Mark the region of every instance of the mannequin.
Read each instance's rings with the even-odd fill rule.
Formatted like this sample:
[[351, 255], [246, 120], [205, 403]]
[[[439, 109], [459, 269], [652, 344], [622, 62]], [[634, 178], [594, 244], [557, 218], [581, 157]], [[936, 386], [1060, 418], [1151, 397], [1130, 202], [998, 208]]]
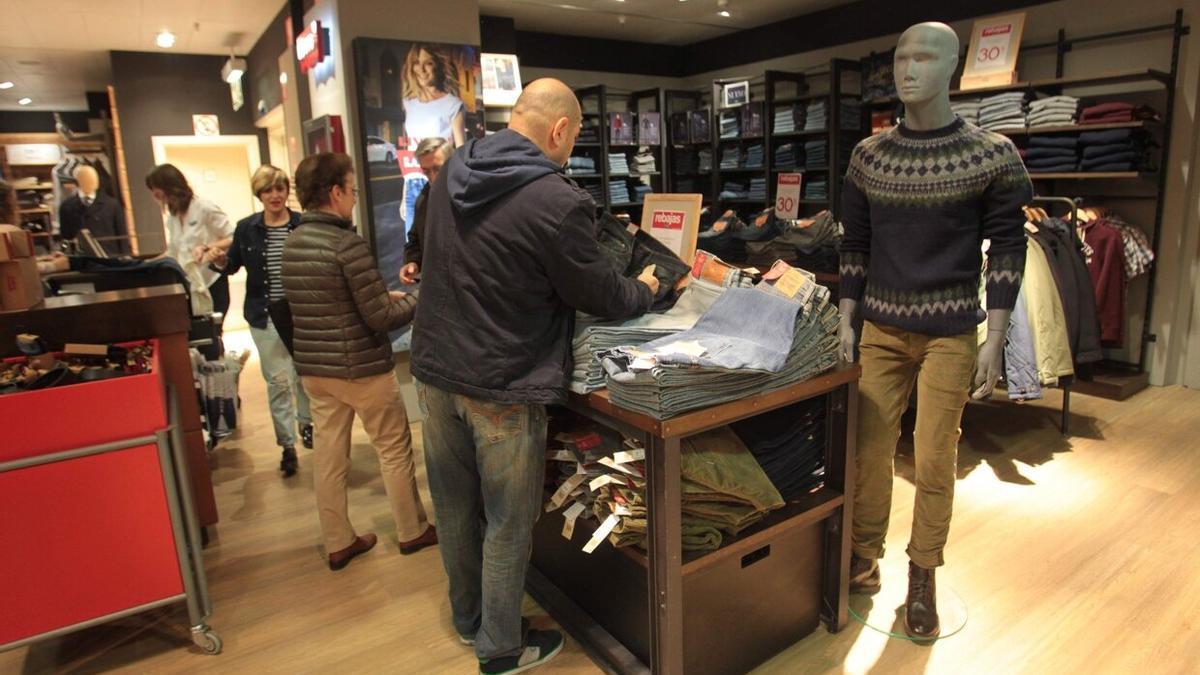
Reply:
[[[951, 518], [960, 419], [967, 398], [988, 399], [1002, 372], [1003, 347], [1024, 264], [1023, 206], [1030, 201], [1033, 189], [1015, 147], [1006, 138], [960, 121], [950, 108], [949, 87], [958, 63], [959, 41], [952, 28], [940, 23], [921, 23], [903, 32], [896, 50], [894, 74], [905, 117], [897, 127], [861, 142], [855, 149], [847, 175], [843, 207], [845, 234], [841, 252], [840, 356], [849, 363], [861, 358], [858, 473], [851, 568], [851, 592], [876, 592], [880, 586], [879, 566], [890, 513], [894, 455], [902, 414], [916, 385], [918, 420], [914, 435], [917, 492], [909, 554], [909, 585], [905, 616], [905, 630], [915, 639], [934, 639], [939, 633], [934, 572], [940, 565]], [[989, 239], [986, 315], [978, 299], [983, 239]], [[978, 347], [975, 329], [986, 316], [988, 329], [986, 341]]]
[[123, 209], [117, 200], [100, 189], [100, 178], [98, 172], [90, 166], [84, 165], [75, 170], [74, 176], [78, 187], [76, 194], [63, 202], [59, 210], [60, 232], [65, 239], [74, 239], [82, 229], [88, 229], [110, 255], [121, 255], [129, 251], [125, 240], [111, 238], [127, 236]]

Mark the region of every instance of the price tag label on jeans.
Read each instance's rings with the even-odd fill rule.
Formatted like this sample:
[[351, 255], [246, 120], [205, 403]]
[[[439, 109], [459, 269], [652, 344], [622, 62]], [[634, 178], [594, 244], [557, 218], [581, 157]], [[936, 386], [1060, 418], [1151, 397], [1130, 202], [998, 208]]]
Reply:
[[565, 522], [562, 531], [562, 536], [568, 540], [572, 539], [577, 518], [581, 515], [585, 508], [584, 504], [577, 502], [564, 511]]
[[603, 522], [595, 532], [592, 537], [582, 549], [584, 552], [589, 554], [593, 552], [605, 538], [609, 535], [619, 522], [619, 516], [614, 513], [609, 515], [607, 519]]
[[798, 219], [801, 195], [802, 173], [783, 173], [778, 176], [775, 207], [775, 214], [777, 218], [789, 220]]
[[580, 486], [587, 477], [585, 473], [577, 473], [568, 478], [558, 489], [554, 494], [546, 507], [546, 511], [552, 511], [562, 506], [570, 495]]

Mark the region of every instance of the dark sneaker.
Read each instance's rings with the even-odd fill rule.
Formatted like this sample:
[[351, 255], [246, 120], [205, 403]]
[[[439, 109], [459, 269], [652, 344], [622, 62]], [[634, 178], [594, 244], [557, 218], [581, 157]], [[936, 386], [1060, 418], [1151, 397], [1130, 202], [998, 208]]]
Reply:
[[[528, 618], [522, 616], [521, 623], [521, 628], [522, 642], [524, 642], [530, 629], [530, 623]], [[459, 635], [459, 640], [463, 645], [470, 646], [474, 646], [476, 639], [474, 635], [467, 636], [465, 635]]]
[[283, 446], [282, 455], [280, 465], [280, 470], [285, 477], [292, 477], [298, 472], [298, 460], [295, 448], [291, 446]]
[[881, 590], [881, 582], [880, 569], [877, 560], [862, 558], [852, 554], [849, 575], [849, 593], [873, 595]]
[[546, 663], [560, 652], [564, 643], [563, 635], [557, 630], [530, 630], [527, 635], [524, 648], [521, 653], [513, 656], [490, 659], [480, 661], [480, 674], [485, 675], [509, 675], [525, 671]]
[[305, 448], [310, 450], [314, 448], [313, 435], [313, 424], [307, 424], [302, 426], [301, 431], [301, 436], [302, 444]]

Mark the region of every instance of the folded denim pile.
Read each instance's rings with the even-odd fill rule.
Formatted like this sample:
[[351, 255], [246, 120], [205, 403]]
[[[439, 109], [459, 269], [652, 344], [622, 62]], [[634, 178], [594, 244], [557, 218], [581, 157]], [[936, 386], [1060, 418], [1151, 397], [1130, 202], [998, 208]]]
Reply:
[[699, 160], [698, 155], [693, 149], [679, 148], [672, 149], [672, 166], [675, 174], [689, 174], [699, 172]]
[[634, 185], [634, 201], [638, 203], [644, 202], [647, 195], [653, 193], [653, 186], [642, 183], [639, 183]]
[[721, 191], [719, 195], [719, 200], [739, 200], [748, 198], [748, 185], [743, 181], [738, 181], [726, 180], [722, 185]]
[[1108, 102], [1087, 107], [1082, 110], [1079, 123], [1083, 125], [1124, 123], [1142, 120], [1155, 120], [1159, 119], [1158, 113], [1148, 106], [1131, 104], [1126, 102]]
[[1086, 172], [1125, 172], [1146, 170], [1149, 166], [1149, 149], [1152, 143], [1145, 132], [1139, 129], [1119, 128], [1105, 130], [1084, 132], [1079, 135], [1080, 158], [1080, 170]]
[[[741, 233], [747, 227], [735, 211], [731, 209], [726, 211], [706, 228], [703, 218], [697, 240], [697, 248], [719, 258], [730, 260], [743, 260], [746, 253], [746, 243], [749, 239]], [[743, 281], [740, 275], [735, 279], [739, 284]], [[718, 282], [723, 282], [723, 276]]]
[[1027, 121], [1028, 126], [1033, 129], [1040, 127], [1068, 125], [1074, 125], [1078, 118], [1079, 99], [1071, 96], [1060, 95], [1036, 100], [1030, 103]]
[[778, 106], [774, 109], [772, 130], [774, 134], [788, 134], [793, 133], [797, 130], [796, 107], [792, 105]]
[[803, 199], [816, 201], [829, 199], [828, 188], [828, 179], [823, 177], [821, 178], [811, 178], [803, 185]]
[[616, 180], [610, 180], [608, 186], [608, 193], [610, 204], [623, 204], [631, 202], [627, 181], [621, 178]]
[[862, 124], [862, 103], [858, 99], [843, 98], [840, 103], [840, 127], [844, 130], [857, 130], [861, 128]]
[[825, 401], [820, 397], [774, 410], [730, 425], [733, 431], [747, 447], [762, 468], [767, 477], [785, 501], [792, 501], [823, 486], [825, 471], [824, 459], [825, 441]]
[[657, 165], [655, 156], [648, 146], [641, 146], [633, 158], [632, 172], [636, 175], [642, 175], [657, 173]]
[[597, 182], [588, 182], [581, 185], [589, 194], [597, 205], [601, 205], [604, 203], [605, 195], [605, 190], [602, 184]]
[[954, 113], [965, 121], [978, 126], [982, 104], [980, 99], [958, 99], [951, 102], [951, 108]]
[[567, 175], [582, 174], [588, 174], [597, 173], [596, 169], [595, 160], [589, 156], [571, 156], [568, 160], [566, 170]]
[[773, 208], [765, 212], [772, 221], [770, 227], [774, 233], [773, 237], [747, 242], [746, 248], [748, 264], [768, 268], [776, 261], [782, 260], [790, 265], [814, 272], [837, 274], [839, 261], [838, 250], [842, 236], [842, 227], [828, 210], [823, 211], [811, 218], [793, 220], [775, 219]]
[[600, 128], [596, 121], [592, 119], [585, 119], [582, 123], [580, 133], [576, 142], [589, 143], [600, 143]]
[[692, 177], [682, 177], [675, 179], [674, 191], [683, 194], [691, 194], [704, 191], [697, 189], [698, 185], [696, 179]]
[[[682, 413], [783, 388], [825, 372], [836, 364], [838, 314], [827, 289], [817, 284], [811, 275], [779, 261], [756, 287], [727, 289], [691, 329], [633, 347], [623, 347], [600, 353], [612, 403], [662, 420]], [[787, 283], [776, 286], [775, 282], [786, 278]]]
[[747, 193], [747, 199], [766, 201], [767, 195], [767, 183], [766, 178], [762, 177], [751, 178]]
[[626, 175], [630, 173], [627, 156], [622, 152], [616, 153], [609, 153], [608, 158], [609, 170], [610, 174], [619, 175]]
[[806, 131], [817, 131], [826, 129], [828, 126], [828, 108], [827, 101], [823, 100], [818, 100], [808, 104], [805, 110], [805, 123], [803, 129]]
[[720, 134], [720, 139], [729, 139], [738, 138], [740, 134], [740, 115], [737, 109], [722, 111], [719, 116]]
[[713, 158], [711, 149], [702, 149], [697, 152], [698, 162], [698, 171], [703, 173], [712, 171], [713, 165], [712, 158]]
[[1059, 135], [1036, 135], [1029, 138], [1028, 147], [1020, 151], [1029, 173], [1066, 173], [1078, 171], [1079, 163], [1079, 139], [1077, 135]]
[[740, 163], [740, 157], [741, 153], [739, 148], [735, 146], [726, 146], [721, 149], [721, 160], [719, 165], [721, 169], [735, 169], [739, 167]]
[[1024, 129], [1027, 124], [1027, 115], [1026, 104], [1028, 97], [1027, 92], [1009, 92], [985, 98], [981, 102], [979, 113], [979, 126], [985, 129], [996, 131], [1007, 129]]
[[829, 167], [828, 144], [827, 140], [822, 139], [806, 142], [804, 145], [805, 167], [809, 169], [818, 169]]
[[[788, 170], [797, 168], [797, 153], [798, 149], [796, 143], [786, 143], [774, 149], [774, 167], [778, 169], [786, 169]], [[804, 152], [800, 148], [799, 152]]]
[[765, 146], [760, 143], [750, 145], [746, 148], [743, 165], [746, 168], [763, 168], [764, 164], [764, 158]]

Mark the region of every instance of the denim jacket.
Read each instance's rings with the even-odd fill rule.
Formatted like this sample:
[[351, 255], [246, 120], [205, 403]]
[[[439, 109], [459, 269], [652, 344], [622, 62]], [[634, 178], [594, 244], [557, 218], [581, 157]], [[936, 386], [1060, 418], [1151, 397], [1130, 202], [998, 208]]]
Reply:
[[[238, 222], [233, 237], [233, 243], [227, 255], [227, 266], [221, 271], [230, 276], [245, 266], [247, 274], [244, 308], [244, 315], [248, 323], [253, 327], [263, 329], [267, 328], [268, 320], [268, 278], [266, 252], [267, 240], [267, 228], [265, 224], [263, 211], [244, 218]], [[285, 226], [291, 231], [299, 225], [300, 214], [289, 209], [290, 222]]]

